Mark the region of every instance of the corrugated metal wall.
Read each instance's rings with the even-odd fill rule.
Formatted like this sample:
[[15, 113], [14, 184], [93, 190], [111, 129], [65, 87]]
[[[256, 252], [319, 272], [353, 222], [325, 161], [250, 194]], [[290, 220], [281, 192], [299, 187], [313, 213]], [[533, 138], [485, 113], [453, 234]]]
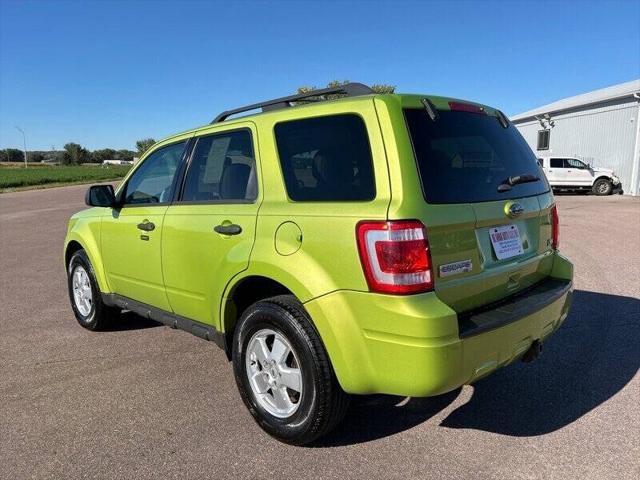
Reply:
[[551, 129], [549, 150], [537, 151], [537, 134], [542, 128], [538, 121], [515, 122], [517, 127], [533, 150], [539, 156], [574, 156], [588, 162], [593, 166], [613, 169], [621, 179], [625, 193], [638, 190], [638, 185], [633, 190], [631, 183], [638, 112], [638, 101], [629, 101], [619, 104], [594, 107], [588, 107], [559, 115], [550, 115], [555, 124]]

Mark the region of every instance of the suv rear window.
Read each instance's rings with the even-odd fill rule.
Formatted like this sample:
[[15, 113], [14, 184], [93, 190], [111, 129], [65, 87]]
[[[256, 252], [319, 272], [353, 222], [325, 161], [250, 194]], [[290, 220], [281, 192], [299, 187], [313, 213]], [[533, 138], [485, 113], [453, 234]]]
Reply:
[[289, 198], [295, 201], [367, 201], [375, 198], [375, 186], [371, 151], [365, 125], [362, 119], [353, 113], [282, 122], [275, 126], [275, 134], [280, 161]]
[[[405, 116], [415, 153], [425, 198], [428, 203], [440, 204], [449, 203], [472, 203], [530, 196], [547, 192], [549, 187], [533, 152], [513, 125], [504, 129], [497, 118], [490, 115], [457, 111], [440, 111], [437, 120], [432, 121], [424, 109], [404, 109]], [[539, 181], [514, 185], [510, 191], [499, 193], [497, 187], [510, 177], [525, 174], [532, 174], [539, 177]]]

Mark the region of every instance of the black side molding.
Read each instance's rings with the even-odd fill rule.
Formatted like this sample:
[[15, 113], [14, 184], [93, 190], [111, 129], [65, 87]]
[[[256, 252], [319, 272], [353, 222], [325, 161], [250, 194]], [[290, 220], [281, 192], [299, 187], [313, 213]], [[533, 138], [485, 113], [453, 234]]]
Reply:
[[572, 281], [549, 278], [537, 284], [504, 300], [476, 309], [458, 314], [459, 334], [460, 338], [465, 338], [486, 332], [503, 326], [521, 319], [538, 311], [556, 301], [572, 289]]
[[107, 305], [129, 310], [139, 315], [161, 323], [175, 329], [183, 330], [208, 341], [212, 341], [219, 347], [226, 351], [226, 340], [224, 334], [218, 331], [213, 327], [157, 308], [117, 294], [112, 293], [102, 294], [103, 302]]

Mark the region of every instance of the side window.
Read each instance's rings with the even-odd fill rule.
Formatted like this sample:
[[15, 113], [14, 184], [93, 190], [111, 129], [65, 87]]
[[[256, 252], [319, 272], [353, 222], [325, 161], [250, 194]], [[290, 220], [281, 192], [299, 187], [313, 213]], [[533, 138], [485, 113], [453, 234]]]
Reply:
[[254, 200], [257, 196], [257, 187], [255, 161], [251, 135], [248, 130], [237, 130], [198, 138], [187, 174], [181, 201], [217, 201], [240, 200]]
[[170, 202], [173, 192], [174, 178], [179, 165], [187, 142], [183, 141], [159, 149], [146, 158], [129, 179], [126, 187], [124, 199], [124, 204], [138, 204], [161, 203]]
[[567, 168], [584, 169], [586, 168], [586, 166], [582, 161], [575, 159], [570, 158], [565, 160], [567, 163]]
[[537, 150], [547, 150], [549, 149], [550, 137], [550, 130], [546, 129], [547, 130], [542, 130], [538, 131], [537, 148]]
[[275, 134], [280, 161], [289, 198], [295, 201], [367, 201], [375, 198], [375, 184], [371, 151], [365, 125], [362, 119], [354, 113], [283, 122], [275, 126]]
[[564, 166], [563, 159], [559, 158], [551, 158], [550, 161], [550, 167], [553, 168], [564, 168]]
[[544, 159], [542, 158], [538, 158], [538, 164], [542, 167], [544, 167]]

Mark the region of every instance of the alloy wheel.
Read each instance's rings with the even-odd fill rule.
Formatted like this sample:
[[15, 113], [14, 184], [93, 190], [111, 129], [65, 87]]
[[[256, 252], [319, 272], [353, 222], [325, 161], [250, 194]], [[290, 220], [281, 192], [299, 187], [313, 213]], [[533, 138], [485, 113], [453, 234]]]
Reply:
[[302, 374], [298, 357], [291, 344], [285, 336], [280, 333], [270, 329], [261, 329], [254, 334], [248, 343], [246, 354], [246, 371], [251, 389], [258, 404], [273, 416], [280, 418], [288, 418], [298, 410], [303, 393]]
[[77, 266], [74, 270], [72, 280], [73, 296], [75, 305], [80, 314], [86, 317], [90, 314], [93, 302], [91, 285], [88, 273], [86, 271], [83, 266]]

